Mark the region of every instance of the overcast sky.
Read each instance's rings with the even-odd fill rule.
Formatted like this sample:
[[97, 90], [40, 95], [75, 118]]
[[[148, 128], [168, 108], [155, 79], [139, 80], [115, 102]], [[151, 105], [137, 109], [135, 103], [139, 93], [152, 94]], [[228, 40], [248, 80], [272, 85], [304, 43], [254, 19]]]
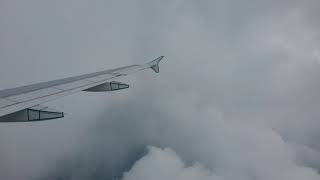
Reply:
[[46, 104], [68, 114], [64, 119], [35, 123], [0, 124], [0, 180], [99, 180], [103, 179], [118, 180], [224, 180], [319, 180], [320, 164], [320, 22], [320, 0], [203, 0], [199, 1], [185, 0], [139, 0], [133, 1], [109, 0], [1, 0], [0, 8], [0, 89], [4, 89], [98, 71], [148, 61], [162, 55], [166, 56], [161, 65], [160, 74], [155, 74], [150, 70], [120, 80], [131, 85], [130, 89], [108, 93], [80, 93]]

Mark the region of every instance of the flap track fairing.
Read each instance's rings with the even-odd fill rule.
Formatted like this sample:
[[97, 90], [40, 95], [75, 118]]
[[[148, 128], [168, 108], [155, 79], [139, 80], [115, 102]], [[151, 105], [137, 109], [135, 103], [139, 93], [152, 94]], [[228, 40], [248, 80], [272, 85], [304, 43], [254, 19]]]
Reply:
[[124, 83], [113, 81], [114, 82], [110, 82], [104, 83], [100, 85], [93, 87], [90, 88], [83, 91], [92, 92], [97, 92], [114, 91], [124, 89], [130, 88], [129, 87], [129, 85]]

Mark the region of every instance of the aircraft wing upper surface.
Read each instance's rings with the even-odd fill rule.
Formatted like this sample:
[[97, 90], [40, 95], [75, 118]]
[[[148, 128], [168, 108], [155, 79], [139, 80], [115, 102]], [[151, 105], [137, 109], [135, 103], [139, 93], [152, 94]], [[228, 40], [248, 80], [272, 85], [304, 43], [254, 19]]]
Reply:
[[[128, 88], [129, 86], [125, 84], [117, 82], [112, 82], [113, 78], [124, 76], [146, 69], [151, 68], [157, 73], [159, 72], [159, 63], [165, 56], [161, 56], [156, 59], [145, 64], [139, 65], [132, 65], [104, 71], [67, 78], [36, 84], [15, 88], [3, 90], [0, 90], [0, 121], [9, 122], [14, 122], [27, 121], [31, 118], [35, 120], [41, 120], [54, 119], [59, 116], [63, 117], [63, 113], [57, 114], [54, 117], [54, 114], [42, 114], [40, 113], [60, 113], [58, 112], [51, 112], [46, 110], [46, 108], [39, 108], [38, 105], [58, 98], [76, 93], [80, 91], [90, 91], [94, 92], [101, 91], [108, 91]], [[35, 113], [38, 118], [31, 117], [32, 113]], [[13, 120], [16, 118], [21, 120]], [[40, 118], [41, 114], [43, 118]]]

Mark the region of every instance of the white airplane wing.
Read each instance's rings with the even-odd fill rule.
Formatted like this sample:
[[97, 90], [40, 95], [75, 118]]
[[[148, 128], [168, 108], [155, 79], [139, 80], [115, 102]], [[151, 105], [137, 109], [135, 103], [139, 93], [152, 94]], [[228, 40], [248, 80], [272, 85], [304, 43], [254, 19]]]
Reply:
[[114, 78], [124, 76], [146, 69], [151, 68], [157, 73], [159, 73], [159, 63], [165, 56], [161, 56], [156, 59], [145, 64], [127, 66], [109, 70], [62, 79], [46, 82], [10, 89], [0, 90], [0, 122], [18, 122], [35, 121], [55, 119], [64, 117], [64, 113], [45, 107], [40, 106], [40, 104], [82, 91], [98, 92], [105, 91], [113, 91], [128, 88], [129, 85], [118, 82], [112, 81]]

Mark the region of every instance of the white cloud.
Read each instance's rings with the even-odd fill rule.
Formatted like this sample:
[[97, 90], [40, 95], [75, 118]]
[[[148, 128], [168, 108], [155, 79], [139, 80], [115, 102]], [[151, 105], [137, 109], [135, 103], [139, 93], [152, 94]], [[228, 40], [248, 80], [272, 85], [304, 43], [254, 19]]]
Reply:
[[[217, 116], [215, 109], [209, 109], [206, 111], [191, 110], [187, 114], [180, 117], [175, 117], [173, 122], [166, 121], [161, 123], [167, 124], [166, 129], [163, 135], [159, 137], [155, 137], [155, 141], [159, 141], [169, 147], [173, 147], [186, 160], [182, 160], [172, 150], [166, 149], [150, 148], [149, 153], [135, 163], [130, 171], [125, 174], [123, 180], [134, 180], [138, 179], [142, 180], [151, 179], [178, 179], [187, 175], [192, 179], [210, 179], [239, 180], [299, 180], [302, 178], [305, 180], [318, 180], [320, 177], [316, 170], [309, 167], [317, 166], [318, 158], [310, 162], [310, 158], [317, 156], [310, 148], [306, 151], [300, 148], [296, 148], [294, 144], [284, 141], [282, 137], [274, 130], [256, 122], [244, 121], [239, 122]], [[159, 135], [159, 127], [147, 128], [151, 133]], [[187, 166], [185, 162], [191, 163], [202, 162], [192, 166]], [[151, 118], [147, 121], [154, 123]], [[303, 157], [308, 154], [309, 156]]]
[[156, 180], [221, 180], [221, 178], [217, 176], [211, 171], [200, 164], [196, 163], [188, 167], [179, 156], [175, 152], [168, 148], [164, 149], [153, 147], [148, 147], [148, 154], [136, 162], [129, 172], [125, 173], [122, 180], [151, 180], [149, 179]]

